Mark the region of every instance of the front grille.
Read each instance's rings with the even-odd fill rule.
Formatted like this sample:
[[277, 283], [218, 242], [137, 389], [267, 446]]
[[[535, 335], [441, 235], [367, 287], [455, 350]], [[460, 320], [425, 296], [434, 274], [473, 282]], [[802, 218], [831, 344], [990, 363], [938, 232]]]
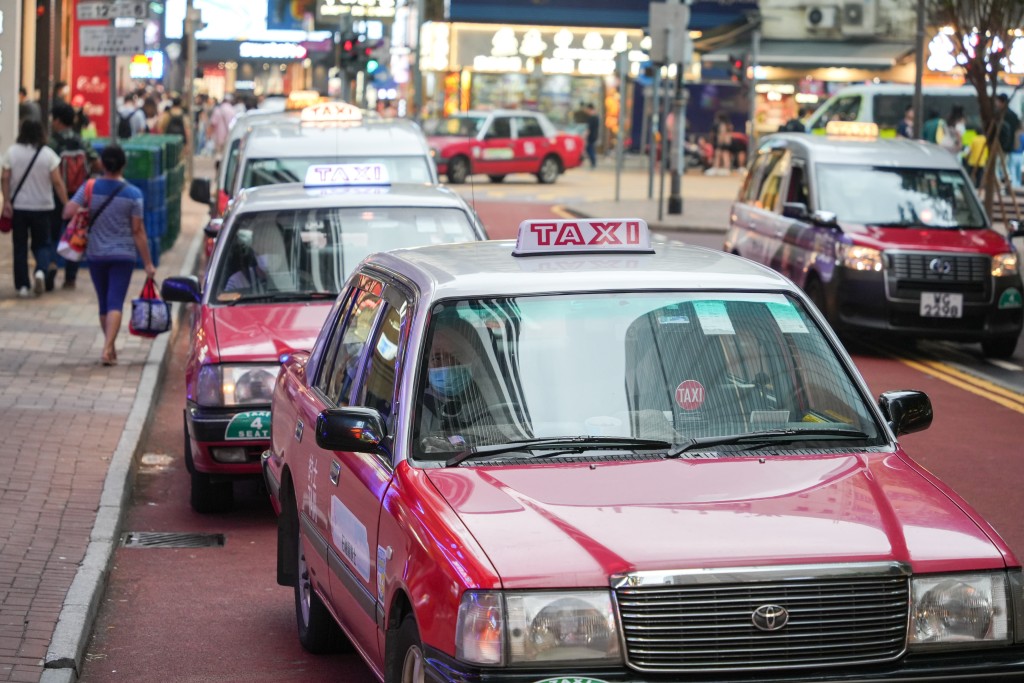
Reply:
[[[904, 652], [907, 634], [909, 595], [909, 577], [889, 574], [884, 576], [850, 576], [760, 580], [718, 584], [651, 586], [621, 585], [615, 589], [629, 666], [648, 672], [712, 672], [856, 665], [895, 659]], [[789, 622], [777, 631], [761, 631], [753, 625], [753, 612], [765, 605], [781, 606], [789, 612]]]
[[990, 298], [991, 276], [991, 262], [988, 256], [914, 252], [887, 252], [887, 275], [890, 297], [896, 299], [920, 299], [920, 293], [925, 291], [952, 292], [963, 292], [966, 301], [983, 302]]

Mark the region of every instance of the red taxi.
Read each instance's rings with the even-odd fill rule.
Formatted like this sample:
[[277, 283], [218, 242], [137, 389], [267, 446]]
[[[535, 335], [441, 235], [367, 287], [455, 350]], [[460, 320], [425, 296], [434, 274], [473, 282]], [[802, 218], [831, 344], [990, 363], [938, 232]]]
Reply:
[[1024, 676], [1024, 588], [1020, 563], [996, 532], [965, 502], [907, 455], [897, 437], [931, 425], [929, 398], [918, 391], [886, 391], [876, 402], [824, 318], [793, 283], [769, 269], [718, 251], [671, 243], [653, 244], [642, 220], [524, 221], [517, 242], [488, 242], [401, 250], [368, 257], [346, 284], [311, 351], [288, 354], [274, 390], [270, 449], [263, 456], [264, 476], [279, 518], [278, 583], [293, 587], [299, 640], [311, 652], [327, 650], [339, 625], [376, 676], [389, 683], [433, 681], [788, 681], [975, 680], [988, 675]]
[[255, 188], [241, 192], [229, 210], [201, 286], [197, 276], [165, 278], [161, 288], [165, 299], [193, 304], [190, 348], [185, 372], [184, 459], [191, 478], [191, 506], [198, 512], [220, 512], [232, 506], [234, 478], [260, 476], [259, 458], [269, 442], [271, 394], [284, 354], [310, 348], [346, 278], [367, 254], [395, 248], [483, 239], [483, 230], [471, 208], [453, 192], [436, 186], [390, 184], [386, 164], [311, 164], [304, 182]]
[[993, 229], [958, 159], [936, 145], [907, 140], [877, 139], [877, 127], [872, 123], [832, 121], [828, 126], [829, 137], [794, 134], [773, 134], [762, 143], [733, 208], [724, 249], [775, 268], [801, 286], [839, 332], [881, 333], [917, 338], [979, 342], [986, 356], [1004, 358], [1013, 355], [1024, 323], [1019, 255], [1005, 236]]
[[486, 174], [494, 182], [501, 182], [509, 174], [526, 173], [535, 175], [540, 183], [554, 183], [562, 172], [581, 165], [585, 145], [582, 137], [571, 133], [560, 132], [542, 113], [522, 110], [499, 110], [483, 112], [472, 111], [447, 118], [425, 121], [424, 128], [439, 174], [445, 175], [451, 184], [462, 184], [471, 174]]

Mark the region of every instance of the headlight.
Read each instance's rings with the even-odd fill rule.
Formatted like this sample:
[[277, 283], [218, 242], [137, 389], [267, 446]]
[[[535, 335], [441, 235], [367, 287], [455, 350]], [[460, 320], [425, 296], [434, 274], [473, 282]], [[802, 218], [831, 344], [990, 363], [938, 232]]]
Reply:
[[460, 606], [456, 636], [456, 654], [461, 660], [479, 664], [498, 664], [521, 665], [557, 662], [569, 662], [581, 664], [621, 663], [618, 633], [610, 593], [606, 591], [575, 591], [571, 592], [501, 593], [465, 593]]
[[850, 269], [860, 271], [874, 271], [879, 272], [883, 269], [882, 252], [873, 248], [839, 243], [836, 247], [836, 259], [843, 266]]
[[913, 577], [912, 585], [911, 625], [909, 639], [910, 646], [944, 645], [959, 646], [975, 643], [995, 643], [1012, 641], [1010, 627], [1009, 590], [1006, 574], [1001, 572], [988, 573]]
[[1008, 276], [1017, 273], [1018, 269], [1018, 262], [1017, 255], [1013, 253], [1003, 253], [994, 256], [992, 262], [992, 276], [997, 277]]
[[199, 405], [211, 407], [255, 405], [265, 405], [271, 402], [275, 382], [280, 369], [280, 365], [204, 365], [198, 374], [195, 400]]

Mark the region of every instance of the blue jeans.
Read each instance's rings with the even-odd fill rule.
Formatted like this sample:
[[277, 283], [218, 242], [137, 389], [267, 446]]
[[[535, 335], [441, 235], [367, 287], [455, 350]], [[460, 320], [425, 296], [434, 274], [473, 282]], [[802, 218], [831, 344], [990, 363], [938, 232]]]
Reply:
[[588, 158], [590, 162], [591, 168], [596, 167], [596, 141], [588, 141], [586, 144], [586, 153]]
[[32, 286], [28, 263], [28, 252], [30, 243], [37, 270], [47, 271], [51, 258], [51, 245], [50, 238], [52, 210], [32, 211], [14, 209], [12, 236], [13, 246], [13, 271], [15, 290]]
[[1022, 167], [1024, 167], [1024, 152], [1018, 152], [1017, 151], [1009, 153], [1008, 166], [1010, 176], [1013, 186], [1018, 186], [1022, 185]]

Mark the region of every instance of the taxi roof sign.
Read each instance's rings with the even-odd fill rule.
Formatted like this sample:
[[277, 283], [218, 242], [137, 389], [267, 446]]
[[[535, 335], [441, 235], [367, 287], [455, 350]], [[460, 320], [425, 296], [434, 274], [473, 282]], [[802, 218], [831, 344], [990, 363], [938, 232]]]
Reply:
[[300, 119], [303, 122], [316, 123], [361, 122], [364, 114], [360, 108], [346, 102], [320, 102], [306, 107], [301, 110]]
[[837, 137], [867, 139], [873, 139], [878, 137], [879, 131], [878, 125], [874, 122], [856, 121], [846, 121], [835, 120], [827, 122], [825, 130], [828, 136]]
[[643, 219], [633, 218], [623, 219], [526, 220], [520, 223], [517, 241], [512, 253], [516, 256], [588, 253], [654, 253], [648, 226]]
[[347, 186], [381, 186], [390, 184], [388, 169], [384, 164], [374, 163], [363, 163], [359, 164], [311, 164], [307, 170], [304, 182], [304, 186], [317, 188]]

